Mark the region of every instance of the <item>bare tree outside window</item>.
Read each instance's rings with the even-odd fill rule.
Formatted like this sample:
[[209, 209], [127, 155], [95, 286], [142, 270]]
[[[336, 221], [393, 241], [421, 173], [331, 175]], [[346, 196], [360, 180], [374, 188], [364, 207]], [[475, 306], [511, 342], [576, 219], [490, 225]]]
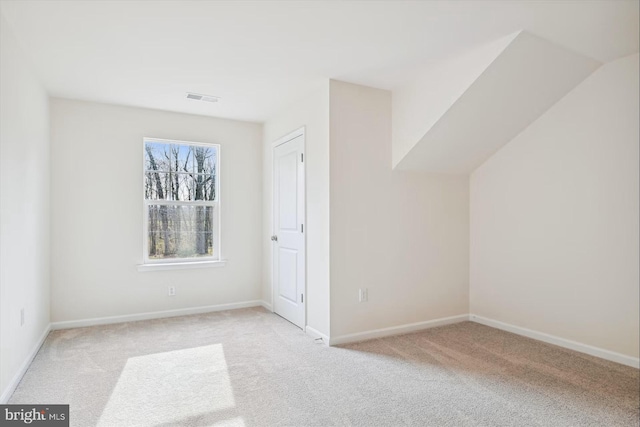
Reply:
[[217, 172], [219, 159], [219, 146], [175, 141], [144, 139], [144, 197], [146, 212], [146, 257], [148, 261], [177, 260], [197, 258], [208, 258], [219, 259], [219, 197], [218, 193], [219, 183]]

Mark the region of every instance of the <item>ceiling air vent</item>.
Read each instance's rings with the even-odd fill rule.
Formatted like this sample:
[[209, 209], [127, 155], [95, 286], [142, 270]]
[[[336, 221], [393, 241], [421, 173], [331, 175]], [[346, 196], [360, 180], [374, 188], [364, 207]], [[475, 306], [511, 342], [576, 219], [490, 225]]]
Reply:
[[220, 99], [221, 98], [215, 96], [192, 93], [187, 93], [187, 99], [195, 100], [199, 101], [210, 102], [214, 103], [219, 101]]

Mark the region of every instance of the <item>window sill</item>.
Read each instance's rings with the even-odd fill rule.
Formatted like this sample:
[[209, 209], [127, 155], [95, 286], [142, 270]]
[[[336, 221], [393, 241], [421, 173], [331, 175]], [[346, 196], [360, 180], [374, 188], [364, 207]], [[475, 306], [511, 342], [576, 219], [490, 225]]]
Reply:
[[227, 260], [217, 260], [215, 261], [202, 261], [186, 262], [164, 263], [158, 263], [140, 264], [136, 266], [139, 272], [186, 269], [209, 268], [225, 267]]

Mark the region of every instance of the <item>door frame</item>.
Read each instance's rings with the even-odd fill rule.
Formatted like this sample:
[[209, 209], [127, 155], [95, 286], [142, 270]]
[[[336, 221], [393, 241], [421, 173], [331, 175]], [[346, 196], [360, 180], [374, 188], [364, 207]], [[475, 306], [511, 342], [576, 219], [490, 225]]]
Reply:
[[[275, 149], [279, 146], [301, 136], [302, 136], [302, 149], [303, 161], [301, 162], [302, 172], [302, 197], [303, 203], [302, 222], [304, 229], [302, 233], [304, 252], [304, 275], [303, 292], [304, 296], [303, 309], [304, 319], [302, 328], [305, 332], [307, 324], [307, 305], [308, 301], [307, 294], [307, 241], [306, 237], [307, 233], [306, 210], [306, 195], [307, 191], [306, 182], [306, 164], [307, 160], [306, 151], [306, 132], [305, 125], [277, 139], [271, 144], [272, 166], [271, 201], [272, 207], [271, 236], [275, 234], [276, 230], [275, 202], [276, 166], [276, 162]], [[272, 287], [271, 288], [272, 312], [275, 312], [275, 303], [276, 299], [275, 292], [274, 243], [272, 242], [270, 247], [271, 249], [271, 259], [270, 263]]]

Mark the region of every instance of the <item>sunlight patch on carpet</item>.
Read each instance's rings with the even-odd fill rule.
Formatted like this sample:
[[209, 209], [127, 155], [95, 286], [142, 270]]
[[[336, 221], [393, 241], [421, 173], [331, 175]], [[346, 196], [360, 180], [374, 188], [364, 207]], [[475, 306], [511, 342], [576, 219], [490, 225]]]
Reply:
[[227, 410], [235, 406], [234, 398], [222, 344], [206, 346], [129, 358], [125, 366], [98, 422], [98, 426], [107, 427], [124, 425], [133, 426], [152, 426], [205, 416], [217, 411]]

